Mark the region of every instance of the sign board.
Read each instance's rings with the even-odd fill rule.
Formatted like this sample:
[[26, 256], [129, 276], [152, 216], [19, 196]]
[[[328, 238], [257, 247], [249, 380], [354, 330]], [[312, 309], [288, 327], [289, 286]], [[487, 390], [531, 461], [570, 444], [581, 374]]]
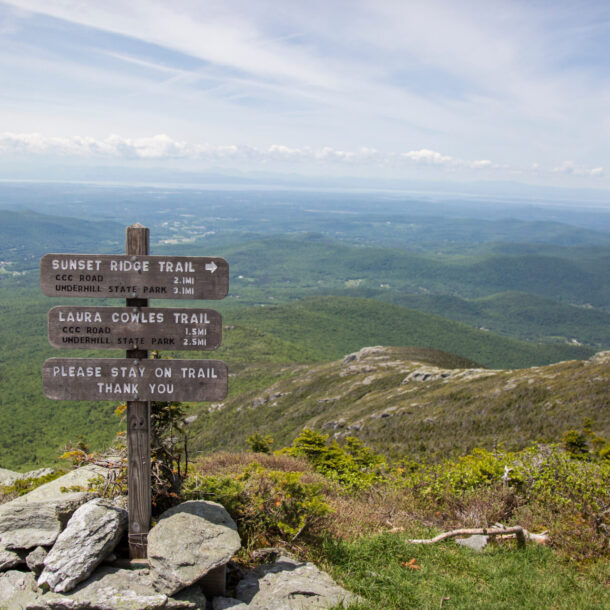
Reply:
[[225, 363], [218, 360], [105, 359], [67, 358], [50, 358], [43, 365], [43, 392], [49, 398], [58, 400], [135, 401], [215, 401], [222, 400], [226, 397], [228, 386], [228, 371]]
[[40, 272], [42, 293], [49, 296], [92, 298], [195, 299], [222, 299], [228, 294], [229, 270], [227, 261], [218, 257], [194, 257], [138, 255], [51, 254], [47, 254], [41, 259]]
[[215, 350], [221, 343], [222, 329], [222, 319], [219, 313], [210, 309], [127, 307], [92, 307], [55, 306], [48, 313], [48, 331], [49, 341], [54, 347], [159, 350]]

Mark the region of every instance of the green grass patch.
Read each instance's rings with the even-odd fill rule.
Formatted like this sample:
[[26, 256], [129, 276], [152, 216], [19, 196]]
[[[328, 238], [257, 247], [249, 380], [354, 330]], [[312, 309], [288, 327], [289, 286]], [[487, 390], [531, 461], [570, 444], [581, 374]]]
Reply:
[[[571, 609], [602, 609], [610, 606], [610, 592], [603, 576], [603, 565], [594, 564], [586, 568], [575, 568], [572, 564], [562, 561], [552, 550], [529, 544], [525, 550], [517, 550], [512, 543], [489, 546], [480, 554], [450, 542], [429, 546], [408, 544], [406, 534], [385, 534], [351, 541], [326, 540], [321, 547], [321, 559], [334, 577], [350, 590], [367, 600], [353, 607], [359, 610], [400, 609], [436, 609], [440, 607], [468, 609], [478, 608], [487, 610], [512, 608], [538, 610], [542, 608]], [[408, 566], [412, 559], [419, 570]]]

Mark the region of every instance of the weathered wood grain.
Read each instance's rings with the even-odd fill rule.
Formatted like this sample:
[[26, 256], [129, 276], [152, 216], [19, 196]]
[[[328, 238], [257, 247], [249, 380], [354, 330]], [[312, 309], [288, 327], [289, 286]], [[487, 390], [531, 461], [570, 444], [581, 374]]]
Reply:
[[[150, 526], [152, 505], [150, 452], [151, 432], [150, 403], [140, 400], [127, 401], [128, 484], [128, 539], [131, 559], [143, 558], [147, 557], [147, 537]], [[149, 229], [138, 223], [127, 228], [126, 233], [126, 257], [132, 261], [149, 254]], [[126, 300], [127, 307], [136, 308], [148, 307], [148, 302], [135, 288]], [[136, 361], [148, 358], [148, 351], [138, 348], [126, 350], [126, 357]]]

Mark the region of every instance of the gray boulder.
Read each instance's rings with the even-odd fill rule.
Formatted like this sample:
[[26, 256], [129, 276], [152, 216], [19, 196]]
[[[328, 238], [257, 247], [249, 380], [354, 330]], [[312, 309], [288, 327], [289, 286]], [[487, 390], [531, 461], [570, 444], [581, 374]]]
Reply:
[[28, 604], [36, 599], [36, 581], [32, 574], [12, 570], [0, 574], [0, 608], [12, 609], [27, 608]]
[[70, 489], [86, 487], [90, 479], [103, 472], [101, 468], [93, 466], [85, 466], [39, 487], [28, 493], [0, 506], [0, 546], [9, 549], [29, 548], [52, 545], [70, 517], [79, 506], [97, 494], [86, 491], [62, 491], [62, 488]]
[[15, 552], [15, 551], [0, 547], [0, 572], [7, 570], [20, 564], [23, 564], [24, 562], [23, 554]]
[[89, 501], [76, 510], [68, 522], [66, 529], [62, 531], [50, 552], [44, 560], [44, 569], [38, 580], [38, 586], [47, 586], [56, 592], [70, 591], [76, 584], [86, 579], [107, 555], [111, 553], [121, 538], [127, 523], [127, 512], [114, 506], [109, 502], [100, 498]]
[[325, 609], [341, 604], [347, 605], [358, 600], [356, 596], [336, 584], [329, 575], [323, 572], [310, 562], [300, 562], [290, 557], [282, 555], [275, 562], [258, 567], [237, 584], [234, 597], [248, 604], [250, 610], [284, 610]]
[[0, 506], [0, 545], [8, 549], [26, 549], [38, 546], [48, 546], [52, 545], [72, 514], [85, 499], [84, 497], [79, 499], [72, 499], [59, 504], [55, 502], [43, 502], [15, 505], [11, 502]]
[[157, 525], [150, 530], [148, 537], [148, 558], [156, 576], [155, 586], [158, 591], [170, 595], [196, 582], [212, 570], [227, 563], [232, 556], [239, 550], [241, 544], [236, 525], [226, 510], [219, 504], [207, 501], [189, 501], [170, 509], [162, 514]]
[[48, 551], [42, 546], [37, 547], [25, 557], [25, 561], [29, 569], [37, 576], [41, 573], [44, 568], [44, 561], [48, 553]]
[[165, 610], [203, 610], [206, 606], [206, 600], [198, 587], [191, 587], [173, 598], [154, 590], [151, 574], [148, 569], [138, 570], [120, 569], [105, 566], [97, 569], [91, 577], [69, 593], [61, 594], [50, 592], [37, 596], [36, 603], [26, 607], [42, 610], [154, 610], [158, 608]]

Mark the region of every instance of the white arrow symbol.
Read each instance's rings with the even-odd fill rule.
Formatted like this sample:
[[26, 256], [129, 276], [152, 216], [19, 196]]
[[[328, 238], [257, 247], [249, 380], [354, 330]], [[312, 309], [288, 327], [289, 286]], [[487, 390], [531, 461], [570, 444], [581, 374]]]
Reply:
[[216, 265], [213, 260], [212, 262], [205, 265], [205, 270], [214, 273], [217, 268], [217, 265]]

